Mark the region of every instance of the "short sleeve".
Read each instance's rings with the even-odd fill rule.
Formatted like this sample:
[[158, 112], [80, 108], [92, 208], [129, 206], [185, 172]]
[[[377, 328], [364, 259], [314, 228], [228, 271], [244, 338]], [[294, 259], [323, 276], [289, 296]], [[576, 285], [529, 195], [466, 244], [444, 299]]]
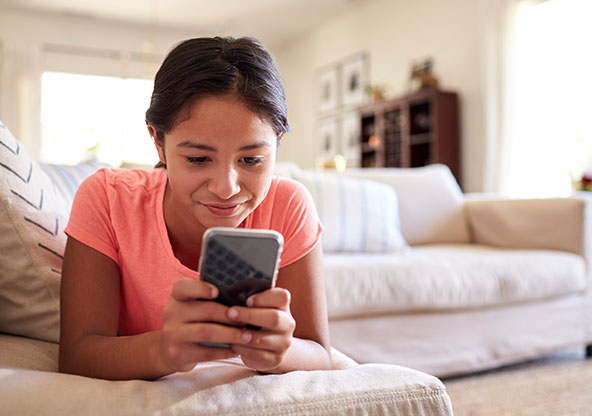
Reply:
[[282, 268], [301, 259], [313, 249], [319, 241], [323, 231], [313, 199], [307, 189], [300, 183], [290, 179], [281, 178], [276, 191], [274, 207], [274, 219], [282, 224], [272, 228], [282, 233], [284, 237], [284, 248], [281, 263]]
[[75, 195], [69, 221], [65, 231], [67, 235], [96, 250], [109, 257], [118, 263], [119, 261], [117, 240], [111, 223], [108, 180], [108, 169], [101, 169], [82, 182]]

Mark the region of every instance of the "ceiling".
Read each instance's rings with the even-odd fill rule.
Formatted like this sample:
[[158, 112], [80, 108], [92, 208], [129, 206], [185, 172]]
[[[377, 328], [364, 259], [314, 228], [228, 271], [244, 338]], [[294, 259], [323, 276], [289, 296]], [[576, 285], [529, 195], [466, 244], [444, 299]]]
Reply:
[[21, 10], [105, 20], [153, 26], [157, 29], [173, 28], [191, 31], [197, 35], [254, 35], [267, 44], [277, 45], [290, 40], [334, 17], [348, 10], [357, 2], [371, 0], [123, 0], [0, 0], [0, 6]]

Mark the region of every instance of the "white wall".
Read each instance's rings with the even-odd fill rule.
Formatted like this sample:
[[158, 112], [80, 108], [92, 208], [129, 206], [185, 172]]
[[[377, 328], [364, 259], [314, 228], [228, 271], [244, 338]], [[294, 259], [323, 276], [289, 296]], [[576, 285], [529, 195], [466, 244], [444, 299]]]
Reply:
[[364, 51], [368, 53], [370, 62], [370, 81], [374, 84], [388, 84], [392, 95], [406, 93], [410, 60], [427, 56], [433, 57], [434, 69], [442, 88], [457, 91], [460, 95], [463, 183], [465, 192], [483, 190], [485, 154], [485, 140], [483, 111], [482, 41], [483, 35], [479, 2], [475, 0], [377, 0], [369, 2], [362, 2], [352, 11], [336, 18], [306, 36], [273, 52], [277, 60], [285, 83], [290, 122], [293, 130], [285, 139], [280, 147], [279, 160], [293, 160], [306, 167], [313, 166], [315, 156], [314, 133], [315, 114], [314, 105], [314, 72], [319, 68], [353, 54]]

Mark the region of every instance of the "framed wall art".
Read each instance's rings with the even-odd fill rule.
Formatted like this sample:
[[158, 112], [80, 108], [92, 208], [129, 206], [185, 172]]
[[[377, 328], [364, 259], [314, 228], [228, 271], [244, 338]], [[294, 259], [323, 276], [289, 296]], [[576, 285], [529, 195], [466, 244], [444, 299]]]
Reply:
[[317, 101], [317, 108], [320, 114], [335, 110], [340, 106], [339, 95], [339, 81], [340, 69], [338, 65], [334, 65], [323, 69], [318, 72], [316, 83]]
[[346, 59], [342, 62], [342, 74], [340, 82], [341, 86], [341, 93], [343, 105], [345, 107], [359, 106], [365, 103], [366, 98], [365, 87], [369, 84], [368, 67], [368, 60], [366, 54], [363, 53]]
[[340, 119], [339, 135], [340, 137], [340, 146], [342, 154], [350, 167], [356, 167], [360, 165], [361, 145], [360, 139], [361, 131], [361, 125], [359, 116], [356, 112], [352, 112], [343, 115]]
[[315, 76], [316, 114], [316, 132], [317, 150], [316, 159], [321, 160], [333, 160], [335, 156], [343, 156], [349, 166], [360, 166], [361, 154], [361, 144], [360, 140], [361, 128], [358, 108], [367, 102], [366, 88], [369, 83], [369, 60], [366, 52], [358, 52], [317, 70]]
[[317, 134], [318, 152], [318, 156], [324, 159], [330, 159], [341, 152], [340, 146], [339, 127], [339, 120], [336, 118], [328, 118], [318, 122]]

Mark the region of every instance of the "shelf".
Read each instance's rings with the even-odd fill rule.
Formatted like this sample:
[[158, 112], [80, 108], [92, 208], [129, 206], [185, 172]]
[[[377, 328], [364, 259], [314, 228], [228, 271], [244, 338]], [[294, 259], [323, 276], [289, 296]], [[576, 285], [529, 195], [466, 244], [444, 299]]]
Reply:
[[[456, 93], [430, 88], [420, 90], [397, 98], [376, 103], [359, 108], [361, 134], [360, 135], [360, 160], [363, 167], [377, 166], [390, 167], [417, 167], [432, 163], [440, 163], [448, 165], [460, 184], [460, 162], [459, 114], [458, 97]], [[375, 141], [373, 135], [381, 139]], [[370, 139], [373, 146], [369, 144]]]
[[377, 151], [378, 149], [375, 147], [371, 146], [367, 143], [362, 143], [361, 148], [362, 153], [372, 153]]
[[410, 145], [417, 145], [421, 144], [430, 143], [432, 139], [431, 137], [431, 133], [423, 133], [419, 134], [414, 134], [410, 135]]

